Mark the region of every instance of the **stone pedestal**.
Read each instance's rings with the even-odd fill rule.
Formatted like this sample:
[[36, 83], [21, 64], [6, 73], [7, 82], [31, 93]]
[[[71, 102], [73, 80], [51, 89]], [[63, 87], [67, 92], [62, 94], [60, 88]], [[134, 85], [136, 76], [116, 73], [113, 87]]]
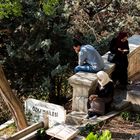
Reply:
[[68, 79], [68, 80], [70, 84], [73, 88], [73, 92], [72, 105], [72, 110], [74, 111], [87, 112], [87, 105], [86, 107], [88, 96], [89, 94], [94, 92], [94, 91], [96, 87], [97, 81], [96, 74], [94, 73], [86, 73], [81, 72], [77, 73]]

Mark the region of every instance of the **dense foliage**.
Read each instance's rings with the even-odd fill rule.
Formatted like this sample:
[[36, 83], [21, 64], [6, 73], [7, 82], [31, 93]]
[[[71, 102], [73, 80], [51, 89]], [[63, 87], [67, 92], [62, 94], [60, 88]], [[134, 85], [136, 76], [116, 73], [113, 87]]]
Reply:
[[[22, 1], [22, 12], [21, 16], [17, 17], [15, 15], [11, 16], [9, 13], [10, 18], [4, 18], [0, 21], [2, 22], [1, 29], [1, 39], [2, 43], [1, 54], [1, 62], [3, 63], [7, 78], [10, 79], [11, 86], [16, 90], [21, 97], [24, 94], [25, 97], [31, 96], [40, 99], [48, 100], [55, 102], [61, 102], [60, 96], [65, 98], [65, 93], [67, 93], [68, 89], [67, 79], [69, 75], [68, 69], [73, 59], [75, 54], [67, 52], [72, 52], [71, 47], [70, 35], [68, 35], [67, 30], [69, 24], [69, 20], [62, 15], [63, 11], [62, 2], [57, 0], [43, 2], [40, 1], [35, 2], [33, 1]], [[55, 9], [55, 12], [53, 9], [53, 12], [51, 8]]]
[[108, 50], [108, 43], [111, 37], [120, 30], [124, 30], [129, 32], [129, 35], [140, 32], [139, 25], [140, 27], [140, 20], [139, 16], [140, 10], [140, 4], [139, 0], [130, 1], [132, 0], [123, 1], [125, 0], [108, 0], [104, 1], [100, 0], [39, 0], [36, 1], [32, 0], [2, 0], [0, 4], [0, 42], [1, 40], [0, 57], [1, 63], [3, 64], [6, 75], [10, 82], [12, 88], [16, 90], [19, 96], [32, 97], [39, 99], [50, 100], [50, 101], [59, 103], [63, 101], [66, 101], [65, 96], [70, 93], [70, 89], [66, 79], [73, 73], [72, 70], [76, 63], [77, 57], [71, 48], [71, 38], [76, 31], [84, 33], [86, 42], [93, 44], [102, 55]]
[[105, 130], [100, 133], [102, 134], [93, 134], [93, 132], [90, 132], [86, 138], [86, 140], [111, 140], [112, 136], [111, 138], [111, 132], [109, 130]]

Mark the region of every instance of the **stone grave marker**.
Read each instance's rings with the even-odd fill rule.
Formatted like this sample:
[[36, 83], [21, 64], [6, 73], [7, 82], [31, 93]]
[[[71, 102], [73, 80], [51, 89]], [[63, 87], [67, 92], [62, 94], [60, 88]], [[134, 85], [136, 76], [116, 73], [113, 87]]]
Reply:
[[28, 122], [32, 124], [38, 122], [43, 121], [44, 117], [44, 115], [48, 114], [49, 127], [50, 127], [58, 123], [65, 123], [66, 117], [66, 111], [63, 106], [58, 105], [42, 101], [30, 98], [25, 101], [25, 113], [27, 117]]

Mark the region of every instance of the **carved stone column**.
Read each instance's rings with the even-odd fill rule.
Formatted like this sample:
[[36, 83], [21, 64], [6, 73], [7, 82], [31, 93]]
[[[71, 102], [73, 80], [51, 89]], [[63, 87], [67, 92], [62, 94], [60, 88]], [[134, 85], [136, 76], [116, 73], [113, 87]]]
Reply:
[[97, 81], [96, 74], [94, 73], [84, 73], [81, 72], [77, 73], [69, 78], [68, 80], [70, 84], [73, 88], [73, 92], [72, 105], [72, 110], [74, 111], [87, 112], [87, 105], [86, 107], [87, 103], [88, 95], [92, 92], [94, 92], [96, 85]]

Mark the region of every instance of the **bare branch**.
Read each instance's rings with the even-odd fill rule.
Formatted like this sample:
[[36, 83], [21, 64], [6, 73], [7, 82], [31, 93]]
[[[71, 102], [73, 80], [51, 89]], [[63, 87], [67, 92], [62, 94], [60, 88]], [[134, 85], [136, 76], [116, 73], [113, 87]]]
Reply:
[[90, 31], [91, 29], [95, 37], [95, 40], [98, 42], [96, 34], [94, 28], [91, 27], [88, 23], [83, 20], [84, 24], [88, 26], [89, 29], [90, 27]]

